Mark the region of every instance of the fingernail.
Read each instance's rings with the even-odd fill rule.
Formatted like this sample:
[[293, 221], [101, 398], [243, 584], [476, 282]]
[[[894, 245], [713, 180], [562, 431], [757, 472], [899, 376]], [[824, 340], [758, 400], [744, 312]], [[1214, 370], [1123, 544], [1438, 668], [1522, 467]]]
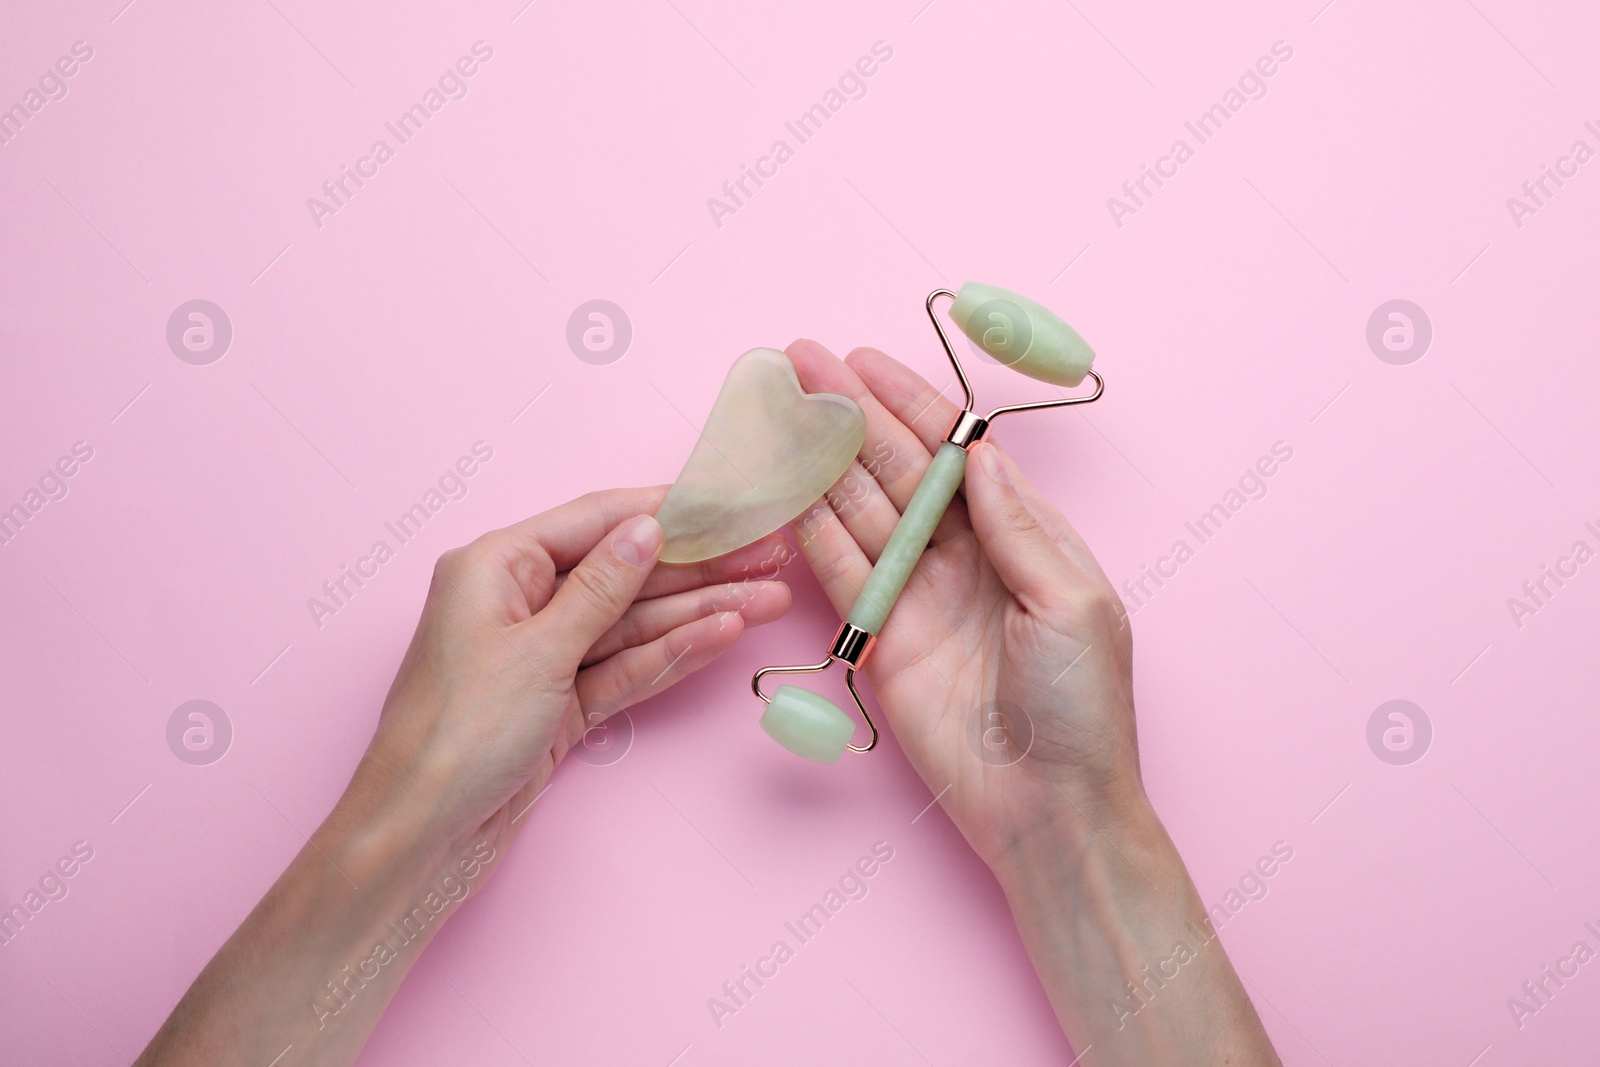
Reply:
[[997, 485], [1006, 485], [1010, 484], [1008, 473], [995, 447], [986, 443], [978, 446], [980, 467], [987, 478]]
[[662, 542], [661, 526], [652, 516], [642, 515], [629, 520], [620, 530], [613, 545], [613, 549], [618, 558], [630, 566], [638, 567], [652, 561]]

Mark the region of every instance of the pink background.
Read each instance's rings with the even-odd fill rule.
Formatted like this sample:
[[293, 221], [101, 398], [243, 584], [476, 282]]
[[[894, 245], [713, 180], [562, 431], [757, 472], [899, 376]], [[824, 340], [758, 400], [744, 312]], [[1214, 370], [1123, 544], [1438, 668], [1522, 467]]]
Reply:
[[[0, 553], [1, 905], [18, 901], [80, 839], [94, 857], [0, 954], [0, 1032], [7, 1064], [114, 1064], [132, 1055], [330, 807], [366, 741], [439, 551], [593, 488], [671, 480], [735, 355], [809, 335], [839, 351], [872, 344], [947, 382], [921, 298], [970, 277], [1013, 287], [1063, 312], [1096, 346], [1109, 390], [1090, 410], [1019, 417], [1000, 434], [1122, 582], [1152, 564], [1278, 440], [1294, 458], [1136, 614], [1140, 724], [1146, 780], [1207, 901], [1218, 902], [1277, 840], [1295, 855], [1224, 929], [1225, 941], [1287, 1063], [1547, 1064], [1592, 1058], [1600, 964], [1586, 966], [1519, 1030], [1505, 1001], [1600, 923], [1595, 707], [1600, 563], [1590, 562], [1519, 628], [1506, 601], [1600, 522], [1594, 345], [1600, 162], [1590, 162], [1519, 228], [1505, 202], [1600, 122], [1599, 19], [1571, 4], [1480, 1], [1187, 4], [830, 3], [772, 8], [707, 0], [419, 4], [72, 0], [0, 13], [0, 105], [10, 106], [80, 39], [94, 55], [1, 151], [0, 509], [16, 504], [78, 440], [93, 457]], [[813, 582], [796, 566], [797, 608], [711, 669], [632, 715], [637, 737], [619, 763], [564, 766], [503, 871], [436, 941], [378, 1029], [364, 1063], [1064, 1063], [1071, 1059], [992, 883], [895, 747], [830, 768], [799, 762], [761, 735], [746, 680], [756, 664], [814, 657], [833, 629]], [[305, 603], [479, 439], [495, 457], [349, 605], [317, 629]], [[720, 1031], [704, 1003], [880, 839], [896, 858]], [[314, 224], [305, 202], [481, 39], [494, 56], [337, 214]], [[191, 767], [167, 748], [167, 718], [188, 699], [214, 700], [234, 725], [225, 759]], [[635, 337], [620, 361], [591, 366], [567, 349], [568, 315], [595, 297], [624, 307]], [[235, 334], [221, 361], [194, 367], [167, 348], [167, 317], [196, 297], [222, 306]], [[1434, 739], [1420, 762], [1390, 766], [1367, 747], [1368, 716], [1396, 697], [1425, 709]], [[1419, 362], [1390, 366], [1367, 347], [1368, 315], [1398, 297], [1425, 309], [1434, 340]], [[1294, 55], [1206, 145], [1183, 129], [1279, 40]], [[894, 54], [808, 144], [783, 130], [879, 40]], [[705, 202], [783, 136], [796, 156], [719, 228]], [[1197, 152], [1119, 228], [1105, 202], [1182, 136]], [[977, 384], [990, 403], [1029, 391], [988, 366]]]

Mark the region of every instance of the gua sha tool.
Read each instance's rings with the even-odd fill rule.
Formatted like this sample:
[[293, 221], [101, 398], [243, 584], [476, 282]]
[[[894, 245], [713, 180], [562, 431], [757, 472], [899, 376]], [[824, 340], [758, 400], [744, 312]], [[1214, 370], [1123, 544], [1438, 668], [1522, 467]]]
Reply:
[[[824, 763], [836, 762], [845, 751], [864, 752], [874, 749], [880, 735], [855, 685], [855, 679], [895, 603], [963, 479], [968, 452], [997, 417], [1014, 412], [1089, 403], [1103, 395], [1104, 381], [1091, 369], [1094, 353], [1068, 323], [1033, 301], [1000, 288], [969, 282], [958, 293], [942, 289], [931, 292], [924, 303], [966, 399], [849, 613], [837, 631], [826, 659], [814, 664], [764, 667], [753, 676], [752, 689], [766, 706], [760, 725], [778, 742], [799, 755]], [[1076, 386], [1088, 376], [1096, 385], [1091, 395], [998, 407], [981, 417], [974, 413], [974, 393], [933, 306], [936, 297], [953, 297], [949, 315], [974, 343], [1001, 363], [1029, 377], [1062, 386]], [[871, 735], [865, 746], [850, 743], [856, 726], [851, 717], [829, 699], [792, 684], [780, 684], [770, 698], [760, 687], [765, 675], [820, 673], [836, 662], [844, 663], [846, 685]]]
[[865, 417], [856, 402], [831, 393], [805, 394], [786, 354], [773, 348], [756, 348], [744, 354], [732, 365], [697, 443], [655, 517], [663, 527], [662, 563], [686, 563], [709, 559], [745, 546], [792, 521], [821, 497], [840, 478], [858, 454], [865, 436]]

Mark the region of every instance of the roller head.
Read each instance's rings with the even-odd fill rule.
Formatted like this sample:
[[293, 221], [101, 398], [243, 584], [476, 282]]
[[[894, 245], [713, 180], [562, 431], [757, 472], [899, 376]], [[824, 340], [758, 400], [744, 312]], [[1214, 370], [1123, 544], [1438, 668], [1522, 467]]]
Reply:
[[762, 728], [777, 741], [792, 752], [811, 760], [830, 764], [836, 762], [846, 750], [854, 731], [855, 723], [846, 713], [830, 700], [803, 688], [788, 684], [778, 686], [760, 721]]
[[1095, 354], [1076, 331], [1057, 315], [1026, 297], [995, 286], [969, 282], [963, 285], [949, 310], [950, 317], [973, 342], [1001, 363], [1034, 379], [1068, 387], [1080, 384], [1090, 369]]

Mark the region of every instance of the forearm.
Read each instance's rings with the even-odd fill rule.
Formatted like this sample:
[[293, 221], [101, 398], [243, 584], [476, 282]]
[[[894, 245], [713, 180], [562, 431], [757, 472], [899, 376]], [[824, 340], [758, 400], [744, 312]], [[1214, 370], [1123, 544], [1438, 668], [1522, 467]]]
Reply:
[[1217, 937], [1179, 855], [1156, 816], [1141, 799], [1124, 818], [1097, 817], [1098, 831], [1079, 810], [1065, 803], [998, 865], [996, 870], [1037, 971], [1062, 1026], [1079, 1055], [1093, 1049], [1087, 1061], [1098, 1065], [1275, 1065], [1279, 1063], [1257, 1015]]
[[140, 1067], [196, 1064], [265, 1067], [292, 1046], [290, 1057], [297, 1064], [340, 1065], [353, 1062], [391, 997], [423, 949], [473, 886], [482, 884], [495, 857], [491, 845], [468, 842], [464, 848], [417, 844], [418, 837], [390, 822], [352, 811], [343, 801], [198, 977], [138, 1061]]

